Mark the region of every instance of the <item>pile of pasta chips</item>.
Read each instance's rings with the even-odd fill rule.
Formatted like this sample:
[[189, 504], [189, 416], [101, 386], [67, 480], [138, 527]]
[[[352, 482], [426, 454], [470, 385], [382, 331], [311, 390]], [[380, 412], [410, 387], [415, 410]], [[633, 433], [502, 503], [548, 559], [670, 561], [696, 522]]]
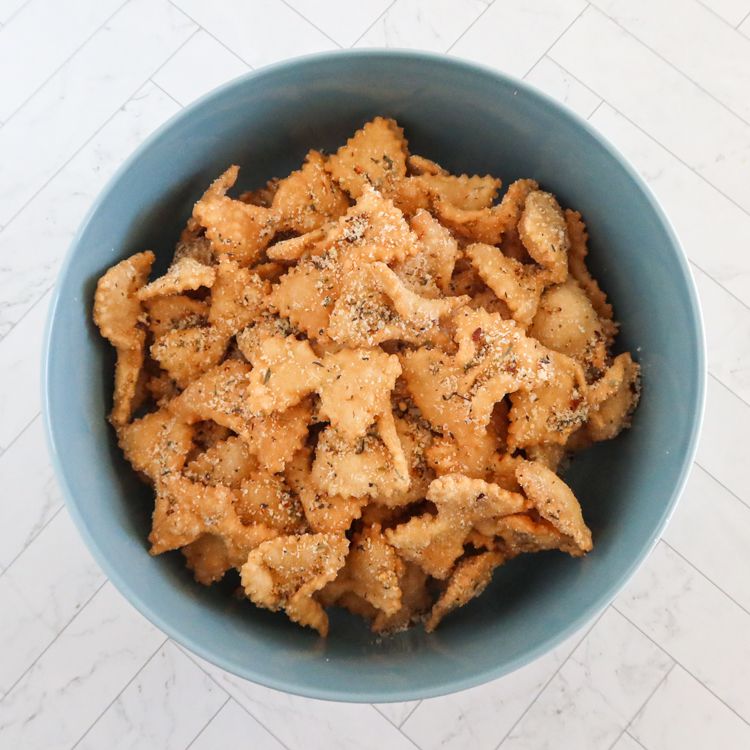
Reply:
[[365, 618], [378, 634], [399, 630], [419, 621], [432, 631], [445, 616], [484, 591], [496, 568], [523, 554], [552, 549], [578, 558], [593, 548], [578, 500], [558, 474], [570, 456], [597, 441], [613, 439], [629, 422], [639, 396], [639, 368], [628, 353], [612, 355], [618, 328], [610, 303], [587, 269], [587, 232], [579, 213], [561, 208], [555, 197], [529, 178], [512, 183], [502, 192], [501, 180], [488, 175], [454, 175], [426, 157], [412, 153], [397, 122], [377, 116], [332, 155], [310, 150], [298, 171], [232, 198], [239, 167], [229, 166], [195, 204], [166, 274], [149, 282], [154, 253], [142, 251], [111, 267], [98, 281], [93, 318], [117, 353], [111, 421], [124, 455], [156, 494], [150, 542], [152, 555], [180, 549], [196, 580], [207, 586], [238, 570], [244, 596], [259, 607], [284, 611], [294, 622], [328, 634], [328, 607], [342, 607]]

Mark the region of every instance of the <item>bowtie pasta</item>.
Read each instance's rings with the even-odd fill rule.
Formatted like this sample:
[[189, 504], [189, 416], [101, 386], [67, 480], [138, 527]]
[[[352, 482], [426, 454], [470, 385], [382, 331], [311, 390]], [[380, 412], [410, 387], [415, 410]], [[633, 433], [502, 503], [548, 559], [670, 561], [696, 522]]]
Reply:
[[244, 597], [260, 607], [284, 611], [293, 621], [328, 635], [328, 607], [342, 607], [366, 619], [375, 633], [395, 632], [421, 621], [432, 632], [445, 616], [483, 592], [497, 567], [522, 554], [554, 549], [578, 558], [593, 548], [577, 497], [558, 475], [572, 454], [627, 428], [639, 398], [640, 372], [629, 353], [612, 354], [618, 327], [605, 294], [587, 269], [587, 231], [579, 212], [562, 209], [555, 197], [529, 178], [511, 183], [498, 201], [501, 180], [488, 175], [453, 175], [429, 158], [410, 153], [402, 128], [393, 120], [376, 116], [331, 156], [312, 149], [298, 171], [232, 198], [239, 167], [231, 165], [196, 202], [166, 274], [149, 282], [154, 252], [142, 251], [113, 266], [98, 280], [93, 319], [116, 353], [112, 423], [124, 455], [155, 492], [150, 554], [180, 550], [197, 581], [206, 585], [234, 575]]

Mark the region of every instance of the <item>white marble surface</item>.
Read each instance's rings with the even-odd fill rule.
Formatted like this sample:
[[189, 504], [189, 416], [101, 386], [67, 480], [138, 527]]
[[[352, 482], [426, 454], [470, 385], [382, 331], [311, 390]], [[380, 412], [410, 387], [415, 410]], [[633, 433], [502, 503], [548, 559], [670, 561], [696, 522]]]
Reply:
[[[750, 0], [365, 0], [66, 0], [0, 0], [0, 488], [0, 748], [289, 748], [408, 748], [686, 750], [750, 748], [750, 486], [746, 480], [750, 402]], [[375, 45], [422, 48], [466, 57], [527, 79], [592, 122], [628, 156], [662, 200], [689, 254], [706, 317], [710, 372], [705, 431], [685, 496], [663, 539], [631, 584], [599, 619], [544, 657], [509, 677], [456, 695], [417, 702], [373, 706], [324, 703], [277, 693], [237, 679], [182, 650], [141, 617], [104, 578], [84, 547], [68, 518], [47, 458], [39, 414], [39, 351], [49, 292], [68, 242], [97, 191], [131, 150], [166, 118], [216, 85], [248, 70], [297, 54], [341, 47]]]

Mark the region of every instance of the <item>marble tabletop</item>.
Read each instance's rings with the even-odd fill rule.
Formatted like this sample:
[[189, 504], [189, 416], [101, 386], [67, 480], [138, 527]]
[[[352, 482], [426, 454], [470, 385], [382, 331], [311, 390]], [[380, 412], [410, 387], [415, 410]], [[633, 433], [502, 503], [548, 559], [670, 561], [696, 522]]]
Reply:
[[[750, 0], [245, 0], [0, 0], [0, 704], [0, 748], [194, 748], [281, 748], [296, 749], [400, 748], [688, 750], [750, 748], [750, 484], [747, 480], [750, 391]], [[92, 199], [123, 159], [159, 124], [205, 91], [243, 72], [297, 54], [353, 46], [414, 47], [473, 59], [530, 81], [582, 115], [616, 144], [651, 185], [672, 218], [690, 259], [705, 313], [710, 374], [704, 432], [688, 486], [671, 525], [642, 569], [604, 614], [555, 650], [508, 677], [460, 694], [417, 702], [373, 706], [327, 703], [285, 695], [245, 682], [203, 661], [169, 640], [126, 602], [94, 563], [68, 517], [47, 457], [40, 416], [39, 371], [41, 336], [52, 285], [67, 244]]]

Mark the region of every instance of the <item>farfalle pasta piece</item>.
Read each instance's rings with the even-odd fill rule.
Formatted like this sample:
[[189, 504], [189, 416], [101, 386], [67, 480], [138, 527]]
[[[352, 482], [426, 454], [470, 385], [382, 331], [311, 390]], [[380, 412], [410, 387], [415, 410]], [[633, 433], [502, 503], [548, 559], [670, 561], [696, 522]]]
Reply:
[[499, 314], [463, 308], [452, 318], [455, 330], [454, 338], [459, 347], [455, 359], [456, 365], [464, 370], [456, 391], [471, 401], [471, 417], [480, 427], [488, 424], [495, 404], [507, 395], [519, 390], [530, 391], [550, 379], [550, 357], [548, 351], [534, 340], [526, 336], [521, 328], [512, 320], [504, 320]]
[[227, 549], [228, 560], [231, 567], [237, 567], [243, 563], [250, 551], [264, 541], [277, 535], [276, 531], [261, 524], [242, 525], [235, 507], [235, 493], [229, 488], [222, 485], [208, 486], [193, 481], [176, 473], [172, 473], [162, 478], [157, 484], [156, 502], [149, 539], [151, 545], [150, 554], [155, 555], [190, 544], [206, 533], [215, 534], [223, 539]]
[[186, 561], [186, 566], [192, 571], [196, 581], [207, 586], [219, 581], [223, 578], [225, 573], [233, 567], [231, 563], [227, 546], [222, 537], [207, 532], [180, 549]]
[[390, 394], [401, 371], [398, 357], [387, 354], [378, 348], [370, 349], [346, 349], [334, 354], [327, 354], [323, 357], [318, 390], [320, 397], [319, 415], [330, 422], [344, 440], [352, 441], [364, 435], [377, 416], [390, 409]]
[[499, 248], [490, 245], [475, 243], [465, 248], [465, 253], [471, 260], [483, 280], [497, 297], [506, 304], [516, 322], [525, 329], [531, 322], [536, 313], [544, 287], [544, 281], [536, 267], [524, 264], [503, 254]]
[[269, 243], [275, 233], [278, 217], [274, 210], [232, 199], [226, 195], [227, 190], [236, 183], [239, 167], [231, 166], [214, 182], [195, 205], [193, 211], [193, 219], [195, 224], [205, 228], [205, 236], [210, 242], [213, 253], [216, 258], [226, 255], [243, 265], [248, 265], [256, 261], [262, 251]]
[[252, 476], [242, 480], [235, 503], [236, 510], [241, 521], [244, 525], [261, 524], [282, 534], [295, 534], [304, 533], [307, 528], [304, 512], [299, 500], [291, 491], [281, 475], [258, 469]]
[[544, 519], [534, 518], [527, 514], [521, 513], [506, 516], [498, 521], [495, 530], [496, 537], [500, 540], [504, 554], [509, 558], [526, 553], [532, 553], [549, 550], [573, 551], [577, 553], [577, 548], [571, 545], [571, 541], [561, 533], [550, 523]]
[[556, 443], [564, 445], [572, 433], [585, 423], [589, 415], [586, 381], [582, 368], [576, 361], [558, 352], [550, 351], [546, 356], [548, 362], [545, 369], [546, 379], [531, 389], [517, 391], [511, 394], [510, 424], [508, 431], [508, 446], [512, 450], [542, 443]]
[[568, 551], [575, 556], [583, 554], [593, 549], [591, 533], [583, 519], [580, 504], [570, 488], [552, 470], [537, 462], [521, 461], [516, 468], [516, 476], [525, 494], [541, 517], [550, 523], [562, 534], [571, 540]]
[[172, 330], [196, 327], [205, 325], [208, 320], [209, 305], [204, 301], [178, 294], [163, 297], [159, 297], [146, 301], [143, 306], [147, 313], [147, 325], [154, 338], [158, 338]]
[[358, 262], [381, 261], [387, 263], [399, 262], [418, 251], [419, 247], [417, 238], [401, 212], [390, 199], [371, 187], [366, 187], [355, 203], [329, 230], [323, 243], [323, 249], [330, 251], [335, 250], [341, 260], [346, 259]]
[[591, 386], [589, 398], [592, 404], [587, 425], [587, 431], [590, 438], [595, 441], [607, 440], [615, 437], [625, 428], [629, 426], [631, 416], [637, 406], [640, 396], [640, 366], [632, 360], [630, 353], [624, 353], [616, 357], [611, 367], [605, 372], [600, 381]]
[[271, 305], [283, 316], [288, 317], [292, 324], [305, 333], [312, 339], [325, 337], [334, 303], [339, 295], [341, 283], [341, 265], [338, 259], [338, 251], [334, 250], [304, 259], [282, 276], [270, 295]]
[[606, 337], [601, 322], [585, 292], [573, 278], [568, 278], [563, 284], [555, 285], [547, 288], [541, 298], [528, 335], [537, 339], [542, 345], [576, 359], [586, 371], [588, 381], [596, 379], [605, 369], [608, 355], [606, 344]]
[[405, 571], [405, 565], [382, 533], [379, 525], [372, 525], [353, 535], [345, 564], [329, 587], [334, 588], [339, 596], [346, 592], [356, 595], [387, 616], [395, 615], [402, 606], [402, 594], [399, 582]]
[[183, 257], [170, 266], [167, 273], [139, 289], [137, 293], [138, 299], [142, 301], [150, 300], [158, 297], [181, 294], [187, 291], [197, 290], [202, 287], [212, 287], [216, 276], [215, 267], [206, 265], [190, 257]]
[[261, 466], [271, 472], [281, 472], [297, 451], [304, 443], [308, 433], [308, 425], [312, 419], [312, 410], [310, 400], [306, 399], [288, 408], [282, 412], [275, 412], [263, 417], [257, 417], [248, 422], [241, 434], [249, 449], [257, 458]]
[[450, 232], [446, 229], [426, 211], [419, 209], [409, 223], [420, 243], [420, 252], [411, 255], [393, 267], [395, 272], [408, 288], [424, 297], [434, 298], [451, 292], [451, 279], [459, 251], [458, 244]]
[[326, 428], [319, 437], [311, 477], [318, 491], [325, 494], [358, 497], [368, 496], [382, 498], [387, 498], [408, 489], [410, 482], [408, 465], [395, 428], [392, 414], [389, 410], [378, 418], [375, 429], [353, 442], [347, 441], [332, 427]]
[[109, 418], [115, 427], [127, 424], [139, 400], [139, 383], [144, 361], [145, 332], [140, 326], [143, 310], [137, 294], [146, 284], [155, 256], [150, 250], [133, 255], [110, 268], [98, 281], [94, 299], [93, 318], [101, 333], [116, 349], [117, 357], [112, 411]]
[[229, 336], [222, 331], [211, 327], [191, 327], [193, 328], [174, 329], [165, 333], [155, 340], [150, 349], [151, 356], [168, 374], [180, 388], [185, 388], [188, 384], [220, 362], [226, 350]]
[[228, 336], [234, 335], [247, 326], [260, 316], [266, 305], [266, 297], [270, 290], [270, 284], [264, 282], [252, 271], [242, 267], [235, 261], [227, 257], [222, 257], [216, 269], [216, 278], [211, 290], [211, 297], [208, 321], [216, 330]]
[[580, 213], [569, 209], [564, 212], [570, 243], [568, 258], [569, 273], [580, 285], [590, 300], [600, 320], [609, 343], [612, 342], [617, 333], [617, 325], [613, 320], [613, 310], [611, 305], [607, 300], [607, 296], [601, 289], [598, 283], [591, 275], [586, 264], [586, 258], [588, 254], [588, 234]]
[[442, 224], [469, 241], [494, 245], [499, 244], [506, 232], [516, 228], [528, 195], [539, 187], [534, 180], [521, 179], [511, 183], [499, 204], [490, 208], [467, 210], [456, 206], [445, 200], [437, 200], [434, 208]]
[[432, 608], [425, 623], [425, 631], [433, 632], [445, 616], [454, 610], [466, 604], [472, 599], [480, 595], [491, 581], [494, 570], [505, 561], [504, 555], [497, 551], [489, 551], [460, 560], [448, 579], [446, 587]]
[[544, 268], [549, 282], [558, 283], [565, 281], [568, 273], [568, 253], [570, 245], [566, 222], [561, 209], [555, 197], [550, 193], [536, 190], [527, 195], [523, 211], [518, 222], [518, 231], [521, 239], [531, 258]]
[[297, 495], [302, 505], [308, 525], [314, 532], [343, 533], [349, 529], [353, 521], [361, 516], [363, 506], [369, 499], [365, 496], [360, 498], [322, 493], [316, 489], [312, 480], [312, 456], [309, 448], [300, 448], [285, 467], [285, 475], [287, 483]]
[[424, 612], [428, 610], [433, 600], [428, 589], [428, 577], [419, 566], [404, 560], [403, 569], [397, 581], [401, 592], [401, 606], [395, 613], [388, 615], [382, 611], [377, 611], [371, 625], [373, 632], [382, 634], [393, 633], [403, 630], [421, 618]]
[[434, 201], [441, 201], [466, 211], [470, 211], [488, 208], [492, 205], [501, 184], [500, 180], [491, 176], [436, 174], [424, 174], [408, 177], [399, 183], [394, 201], [405, 214], [412, 215], [419, 209], [430, 209]]
[[162, 408], [121, 427], [118, 432], [118, 442], [126, 457], [135, 470], [145, 474], [152, 482], [156, 482], [168, 474], [181, 471], [185, 463], [188, 454], [193, 446], [193, 428], [181, 420], [166, 408]]
[[407, 144], [402, 130], [394, 120], [377, 117], [366, 124], [333, 155], [329, 158], [327, 167], [333, 178], [356, 200], [363, 192], [370, 185], [385, 195], [393, 195], [399, 183], [406, 175]]
[[273, 198], [272, 206], [278, 217], [277, 229], [302, 235], [317, 229], [330, 220], [338, 217], [345, 213], [349, 207], [349, 202], [345, 194], [332, 179], [326, 168], [327, 159], [320, 152], [313, 150], [307, 154], [305, 162], [301, 168], [278, 182]]
[[238, 490], [244, 481], [255, 475], [258, 469], [258, 461], [249, 448], [246, 442], [237, 436], [230, 436], [205, 450], [193, 459], [185, 468], [185, 475], [194, 481], [209, 485], [221, 484]]
[[441, 580], [447, 578], [455, 562], [464, 553], [464, 545], [473, 529], [489, 535], [493, 535], [498, 519], [510, 514], [521, 512], [529, 506], [523, 495], [508, 491], [495, 484], [454, 474], [436, 478], [430, 486], [426, 497], [437, 506], [437, 515], [433, 516], [428, 514], [415, 517], [403, 524], [385, 532], [387, 538], [403, 558], [419, 565], [426, 573]]
[[306, 255], [314, 254], [317, 247], [324, 239], [326, 234], [324, 229], [318, 228], [297, 236], [281, 240], [270, 245], [266, 251], [266, 255], [273, 260], [282, 261], [296, 261]]
[[314, 594], [335, 578], [338, 572], [344, 565], [349, 543], [344, 536], [333, 534], [308, 534], [296, 536], [283, 536], [263, 543], [251, 552], [241, 570], [242, 585], [248, 598], [258, 606], [275, 611], [283, 609], [292, 621], [312, 628], [325, 637], [328, 632], [328, 618], [320, 604], [313, 598]]

